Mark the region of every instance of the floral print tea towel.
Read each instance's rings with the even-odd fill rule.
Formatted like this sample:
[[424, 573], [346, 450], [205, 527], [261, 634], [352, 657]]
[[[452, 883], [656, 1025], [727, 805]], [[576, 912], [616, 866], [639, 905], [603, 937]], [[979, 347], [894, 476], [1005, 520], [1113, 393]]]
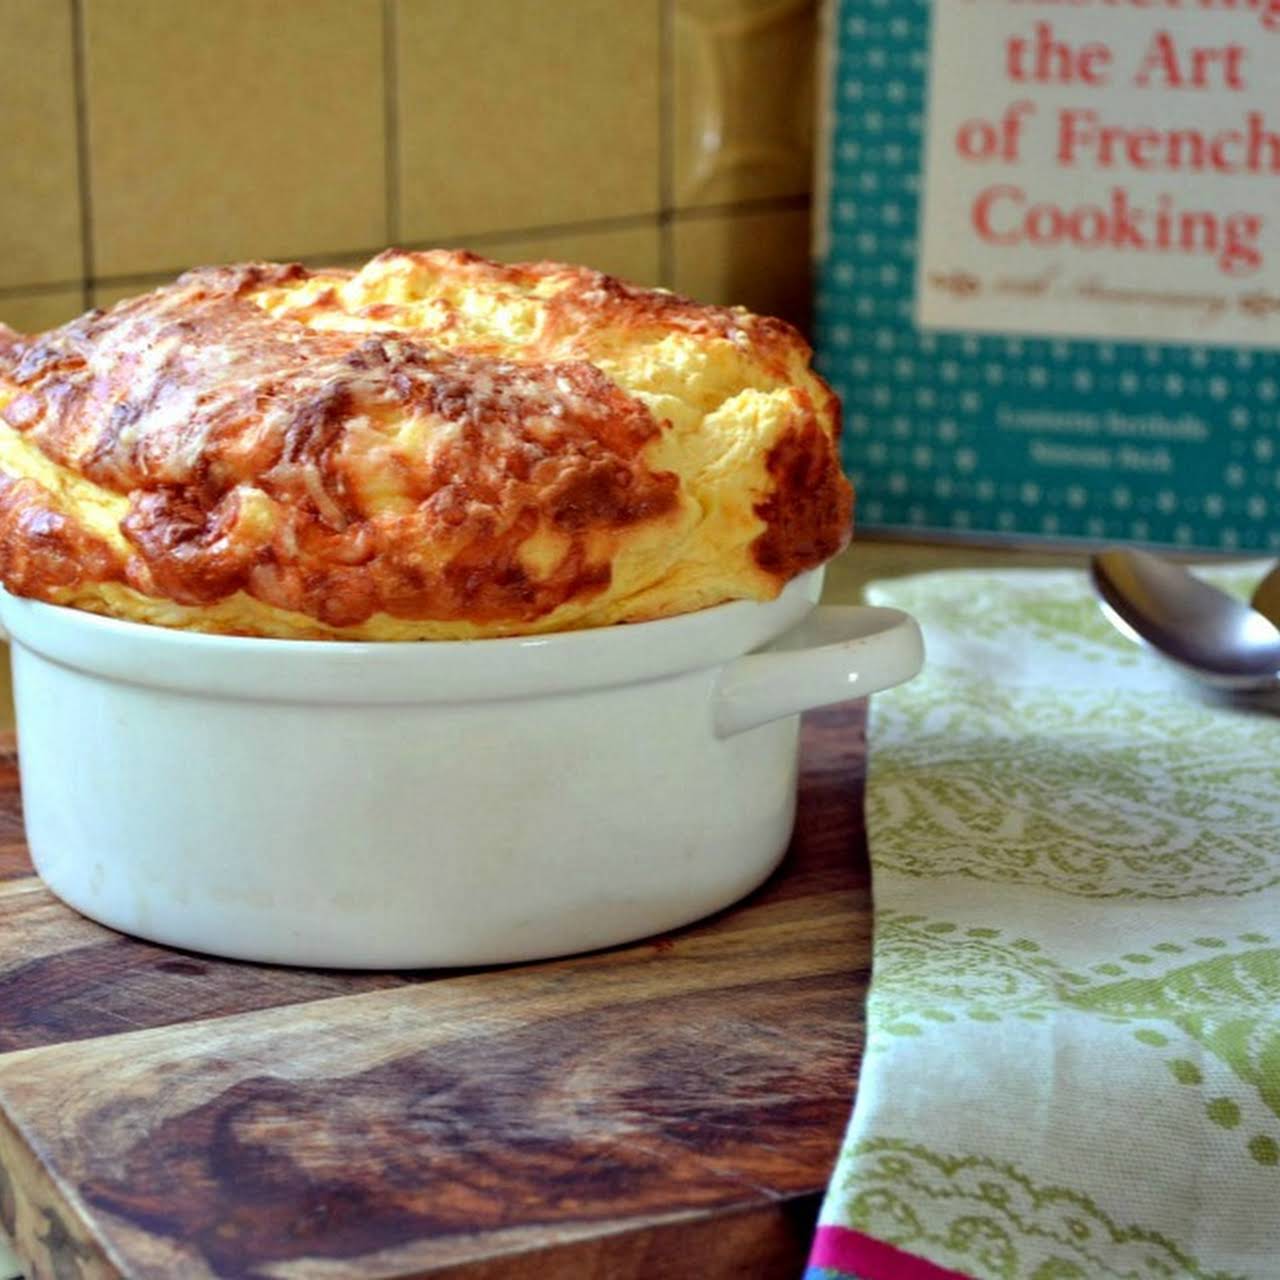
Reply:
[[[1211, 703], [1157, 658], [1120, 637], [1097, 610], [1084, 575], [1068, 571], [930, 574], [873, 587], [871, 602], [910, 610], [924, 626], [930, 658], [921, 678], [873, 701], [866, 814], [877, 908], [867, 1051], [851, 1125], [823, 1207], [808, 1276], [867, 1280], [1107, 1280], [1280, 1279], [1280, 714]], [[1218, 572], [1218, 581], [1247, 592], [1260, 567]]]

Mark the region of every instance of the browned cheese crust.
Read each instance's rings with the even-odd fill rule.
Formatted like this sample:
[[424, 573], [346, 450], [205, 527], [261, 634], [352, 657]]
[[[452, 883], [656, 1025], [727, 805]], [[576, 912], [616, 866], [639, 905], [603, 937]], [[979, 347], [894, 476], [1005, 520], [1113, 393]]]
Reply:
[[10, 592], [162, 625], [259, 635], [391, 639], [500, 635], [661, 617], [735, 598], [770, 598], [789, 578], [830, 558], [848, 540], [852, 495], [838, 465], [838, 402], [809, 366], [809, 348], [790, 326], [554, 263], [503, 266], [466, 253], [386, 251], [357, 273], [261, 263], [192, 271], [170, 285], [31, 339], [0, 329], [0, 580]]

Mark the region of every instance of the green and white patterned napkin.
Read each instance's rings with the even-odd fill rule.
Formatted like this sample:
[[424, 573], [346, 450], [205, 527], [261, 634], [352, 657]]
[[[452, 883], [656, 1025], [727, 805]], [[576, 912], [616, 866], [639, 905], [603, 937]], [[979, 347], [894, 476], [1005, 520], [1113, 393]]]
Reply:
[[[872, 705], [867, 817], [877, 907], [868, 1046], [853, 1118], [823, 1211], [810, 1274], [880, 1277], [951, 1274], [1005, 1280], [1106, 1280], [1111, 1277], [1280, 1277], [1280, 716], [1210, 704], [1158, 659], [1117, 635], [1097, 610], [1082, 572], [939, 573], [874, 586], [870, 602], [908, 609], [924, 626], [930, 658], [924, 675]], [[1243, 592], [1262, 574], [1261, 566], [1215, 575]]]

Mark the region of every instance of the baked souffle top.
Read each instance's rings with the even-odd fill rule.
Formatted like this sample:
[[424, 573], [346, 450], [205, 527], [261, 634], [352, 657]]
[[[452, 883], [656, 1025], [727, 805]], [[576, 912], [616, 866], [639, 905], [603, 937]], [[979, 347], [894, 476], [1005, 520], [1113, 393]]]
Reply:
[[150, 624], [254, 636], [383, 640], [476, 638], [605, 625], [670, 616], [734, 599], [771, 599], [791, 577], [832, 557], [848, 540], [853, 495], [838, 462], [839, 407], [799, 333], [783, 322], [631, 285], [587, 269], [549, 262], [503, 266], [466, 252], [385, 252], [357, 271], [259, 263], [192, 270], [171, 284], [33, 338], [0, 327], [0, 581], [12, 593]]

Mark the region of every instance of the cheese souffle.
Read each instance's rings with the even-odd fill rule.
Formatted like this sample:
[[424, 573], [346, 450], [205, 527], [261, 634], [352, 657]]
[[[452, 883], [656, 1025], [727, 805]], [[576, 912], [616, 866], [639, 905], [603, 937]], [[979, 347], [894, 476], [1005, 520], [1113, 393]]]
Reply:
[[14, 594], [158, 626], [251, 636], [385, 641], [477, 638], [609, 625], [672, 616], [735, 599], [773, 599], [789, 579], [838, 553], [849, 537], [852, 494], [838, 461], [839, 402], [811, 368], [808, 344], [786, 323], [634, 286], [586, 269], [548, 262], [504, 266], [465, 252], [385, 252], [357, 272], [263, 263], [196, 269], [167, 286], [26, 339], [0, 325], [0, 583]]

